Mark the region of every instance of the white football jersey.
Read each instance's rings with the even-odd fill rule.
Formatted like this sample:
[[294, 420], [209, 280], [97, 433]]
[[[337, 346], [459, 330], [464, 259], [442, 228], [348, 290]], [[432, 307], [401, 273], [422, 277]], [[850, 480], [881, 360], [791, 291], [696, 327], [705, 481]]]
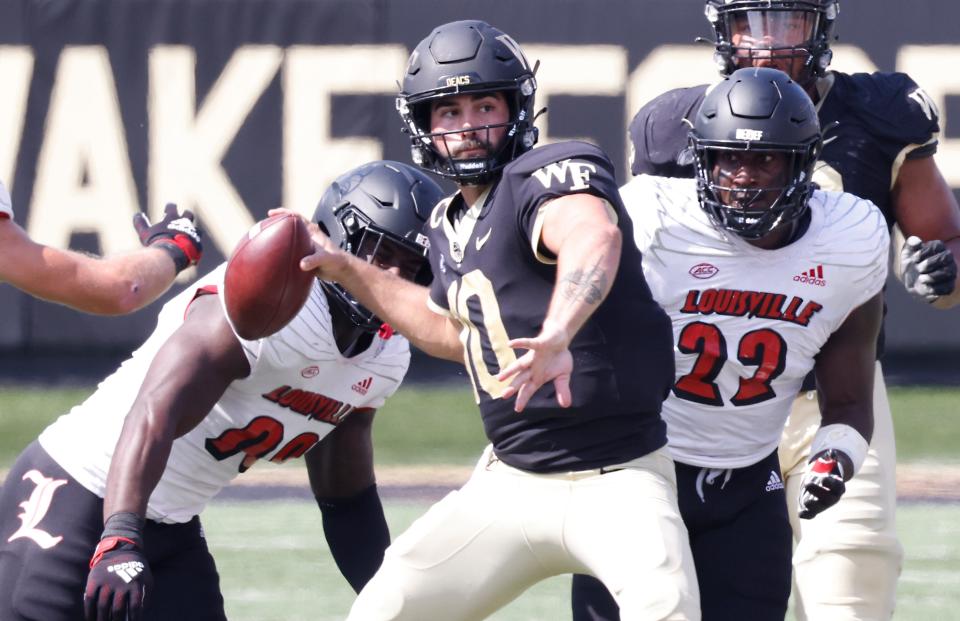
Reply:
[[[251, 367], [249, 377], [232, 382], [207, 416], [192, 431], [175, 441], [162, 478], [149, 499], [147, 518], [168, 523], [186, 522], [203, 509], [206, 503], [237, 475], [262, 459], [277, 463], [300, 456], [334, 429], [337, 424], [356, 409], [379, 407], [398, 388], [409, 366], [409, 343], [398, 334], [386, 339], [376, 336], [367, 351], [348, 359], [341, 355], [334, 339], [326, 296], [317, 281], [303, 310], [285, 327], [273, 335], [254, 341], [240, 340]], [[101, 383], [93, 395], [49, 426], [40, 436], [41, 446], [74, 478], [93, 493], [103, 497], [110, 462], [121, 428], [156, 352], [181, 324], [188, 305], [199, 288], [222, 290], [224, 264], [167, 303], [160, 312], [157, 328], [145, 343], [110, 376]]]
[[694, 179], [672, 179], [641, 175], [621, 188], [621, 194], [635, 227], [635, 242], [643, 254], [643, 271], [654, 297], [671, 317], [674, 333], [676, 373], [674, 388], [663, 406], [671, 451], [677, 461], [701, 467], [736, 468], [753, 464], [775, 451], [793, 400], [822, 346], [853, 310], [881, 291], [887, 272], [889, 238], [883, 214], [870, 202], [846, 193], [815, 191], [810, 201], [811, 223], [803, 236], [784, 248], [766, 251], [714, 226], [699, 205]]
[[12, 200], [8, 191], [4, 184], [0, 180], [0, 217], [5, 216], [13, 220], [13, 215]]

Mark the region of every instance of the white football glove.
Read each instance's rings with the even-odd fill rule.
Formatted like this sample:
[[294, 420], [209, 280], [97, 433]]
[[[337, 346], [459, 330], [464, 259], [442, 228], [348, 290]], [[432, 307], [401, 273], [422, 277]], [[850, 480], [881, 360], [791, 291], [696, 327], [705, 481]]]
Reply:
[[953, 255], [941, 240], [934, 240], [923, 242], [916, 236], [909, 236], [901, 249], [900, 261], [903, 282], [907, 291], [929, 303], [936, 301], [940, 296], [949, 295], [954, 291], [957, 275], [957, 264]]

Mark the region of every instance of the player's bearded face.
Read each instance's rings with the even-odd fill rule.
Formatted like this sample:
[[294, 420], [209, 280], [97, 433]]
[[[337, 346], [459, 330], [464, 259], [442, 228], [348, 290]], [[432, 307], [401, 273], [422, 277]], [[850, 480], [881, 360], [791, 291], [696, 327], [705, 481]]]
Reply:
[[509, 106], [501, 92], [451, 96], [440, 100], [432, 104], [430, 120], [432, 139], [439, 153], [444, 156], [453, 159], [463, 159], [486, 158], [492, 156], [502, 142], [507, 131], [510, 119]]
[[807, 11], [773, 11], [751, 10], [736, 13], [730, 19], [731, 42], [736, 49], [735, 54], [738, 68], [755, 66], [775, 68], [789, 74], [793, 80], [802, 79], [805, 65], [810, 55], [808, 47], [813, 38], [817, 22], [817, 14]]
[[779, 198], [784, 187], [787, 183], [787, 154], [778, 152], [720, 151], [716, 154], [712, 172], [713, 181], [718, 198], [724, 204], [732, 208], [756, 210], [767, 209]]

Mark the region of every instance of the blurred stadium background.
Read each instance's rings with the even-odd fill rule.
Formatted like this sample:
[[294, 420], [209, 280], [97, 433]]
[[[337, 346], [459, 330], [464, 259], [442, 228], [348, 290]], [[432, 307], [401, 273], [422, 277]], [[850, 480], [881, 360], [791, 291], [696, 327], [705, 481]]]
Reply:
[[[544, 141], [581, 137], [599, 143], [626, 170], [625, 126], [638, 106], [666, 89], [713, 80], [712, 46], [692, 43], [696, 36], [709, 36], [701, 0], [240, 0], [6, 0], [0, 4], [0, 177], [12, 191], [17, 220], [37, 241], [100, 253], [124, 252], [137, 246], [130, 218], [139, 209], [155, 216], [169, 200], [195, 211], [208, 234], [201, 272], [216, 266], [250, 224], [281, 204], [309, 214], [325, 185], [342, 170], [378, 157], [408, 161], [408, 149], [393, 108], [393, 95], [409, 49], [436, 24], [462, 18], [483, 18], [512, 34], [541, 65], [539, 103], [551, 111], [537, 123]], [[902, 481], [900, 527], [907, 553], [897, 619], [956, 619], [960, 601], [960, 553], [957, 534], [960, 490], [960, 311], [937, 312], [909, 299], [894, 280], [889, 287], [886, 368], [896, 422]], [[342, 619], [351, 594], [331, 562], [298, 464], [291, 464], [231, 489], [211, 508], [204, 523], [224, 573], [224, 589], [233, 619]], [[35, 300], [0, 283], [0, 472], [44, 425], [82, 398], [152, 330], [159, 303], [131, 317], [99, 319]], [[484, 441], [467, 382], [454, 367], [416, 357], [409, 382], [379, 416], [376, 431], [378, 466], [394, 534], [467, 474]], [[834, 67], [847, 71], [898, 70], [910, 73], [940, 107], [942, 128], [938, 163], [956, 192], [960, 187], [960, 74], [943, 68], [960, 66], [960, 4], [938, 0], [842, 0]], [[565, 578], [537, 587], [496, 619], [567, 618]]]

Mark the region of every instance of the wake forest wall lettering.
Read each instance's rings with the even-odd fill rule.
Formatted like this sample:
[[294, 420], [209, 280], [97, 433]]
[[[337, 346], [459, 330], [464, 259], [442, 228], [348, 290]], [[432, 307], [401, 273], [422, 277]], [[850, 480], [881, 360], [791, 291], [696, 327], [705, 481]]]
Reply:
[[[170, 201], [197, 213], [207, 232], [204, 271], [226, 256], [250, 225], [280, 204], [310, 215], [324, 187], [343, 170], [363, 162], [386, 157], [409, 162], [408, 146], [392, 104], [409, 50], [432, 24], [469, 15], [486, 19], [516, 35], [531, 61], [540, 60], [538, 106], [551, 109], [537, 121], [542, 141], [577, 138], [599, 143], [620, 165], [620, 180], [625, 182], [629, 152], [624, 133], [631, 116], [644, 103], [667, 89], [716, 80], [711, 45], [688, 44], [696, 35], [707, 34], [700, 1], [610, 2], [614, 13], [598, 19], [586, 2], [563, 19], [581, 27], [538, 22], [547, 13], [492, 7], [479, 16], [468, 2], [272, 2], [245, 0], [227, 4], [190, 0], [153, 4], [144, 0], [87, 2], [65, 0], [55, 12], [49, 3], [19, 2], [22, 12], [0, 8], [0, 79], [6, 94], [0, 101], [0, 175], [13, 194], [17, 221], [39, 242], [109, 253], [121, 252], [138, 246], [129, 219], [141, 208], [155, 218]], [[878, 43], [875, 37], [836, 46], [835, 68], [845, 71], [900, 70], [912, 74], [941, 112], [942, 133], [938, 161], [950, 185], [960, 189], [960, 136], [949, 133], [950, 114], [960, 92], [960, 76], [936, 68], [960, 65], [960, 44], [928, 43], [919, 32], [909, 38]], [[149, 318], [95, 319], [27, 300], [0, 285], [0, 303], [15, 319], [0, 329], [0, 346], [46, 345], [107, 346], [133, 344], [151, 328]], [[840, 21], [859, 17], [847, 1]], [[894, 19], [879, 11], [868, 14], [877, 21]], [[623, 28], [622, 23], [646, 24], [644, 28]], [[551, 0], [524, 0], [528, 4], [550, 4]]]

